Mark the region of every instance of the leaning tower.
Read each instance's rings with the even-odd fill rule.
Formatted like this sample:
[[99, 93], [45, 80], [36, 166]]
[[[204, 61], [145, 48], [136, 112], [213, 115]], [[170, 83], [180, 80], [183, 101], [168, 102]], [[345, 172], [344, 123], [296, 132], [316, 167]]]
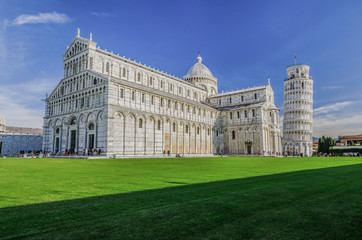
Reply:
[[312, 146], [313, 120], [313, 82], [312, 78], [309, 74], [310, 67], [306, 65], [294, 65], [287, 68], [288, 77], [284, 82], [284, 108], [283, 131], [283, 150], [284, 154], [292, 155], [295, 154], [301, 154], [304, 156], [312, 156], [313, 144]]
[[0, 117], [0, 133], [3, 132], [7, 131], [6, 130], [6, 123], [4, 119], [5, 118]]

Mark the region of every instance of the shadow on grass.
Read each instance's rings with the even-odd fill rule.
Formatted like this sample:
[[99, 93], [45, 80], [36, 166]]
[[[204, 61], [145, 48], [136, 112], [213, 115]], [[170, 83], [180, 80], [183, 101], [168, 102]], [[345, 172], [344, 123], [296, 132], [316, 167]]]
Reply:
[[337, 167], [231, 180], [182, 186], [122, 194], [118, 194], [6, 208], [0, 209], [0, 239], [143, 239], [334, 239], [358, 239], [361, 235], [362, 213], [361, 209], [362, 195], [362, 184], [361, 180], [362, 164]]

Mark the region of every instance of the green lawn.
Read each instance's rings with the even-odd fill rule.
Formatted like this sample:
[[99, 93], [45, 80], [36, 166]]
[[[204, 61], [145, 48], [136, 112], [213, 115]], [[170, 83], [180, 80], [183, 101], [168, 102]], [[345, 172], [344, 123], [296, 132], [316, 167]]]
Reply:
[[70, 159], [0, 159], [0, 239], [133, 239], [357, 239], [361, 238], [362, 214], [362, 158], [289, 158], [225, 157], [219, 158], [143, 159], [104, 159], [100, 160]]

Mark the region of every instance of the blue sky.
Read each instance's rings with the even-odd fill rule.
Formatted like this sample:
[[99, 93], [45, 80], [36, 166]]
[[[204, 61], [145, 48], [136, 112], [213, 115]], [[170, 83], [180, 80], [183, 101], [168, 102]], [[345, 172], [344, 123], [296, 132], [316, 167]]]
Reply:
[[297, 62], [310, 65], [314, 84], [314, 136], [318, 137], [322, 135], [335, 136], [349, 134], [362, 134], [362, 1], [270, 1], [266, 0], [242, 1], [77, 1], [40, 1], [10, 1], [0, 0], [0, 115], [6, 119], [8, 125], [18, 126], [41, 127], [44, 113], [44, 103], [40, 100], [55, 87], [62, 77], [63, 70], [62, 55], [75, 36], [78, 26], [83, 37], [89, 37], [89, 33], [93, 32], [93, 39], [100, 47], [182, 77], [194, 63], [199, 50], [204, 63], [218, 79], [219, 91], [228, 91], [267, 84], [268, 75], [275, 93], [275, 104], [283, 111], [283, 82], [286, 75], [286, 67], [294, 63], [294, 54], [297, 54]]

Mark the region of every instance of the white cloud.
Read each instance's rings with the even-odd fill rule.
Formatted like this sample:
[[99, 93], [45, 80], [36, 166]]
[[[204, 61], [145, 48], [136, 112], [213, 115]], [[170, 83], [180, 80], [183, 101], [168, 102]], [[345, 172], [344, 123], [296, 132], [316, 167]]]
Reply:
[[107, 12], [91, 12], [92, 15], [99, 17], [107, 17], [114, 16], [114, 14]]
[[48, 92], [49, 93], [56, 85], [59, 80], [54, 78], [48, 77], [43, 72], [43, 76], [26, 83], [22, 84], [11, 84], [3, 85], [0, 89], [0, 117], [4, 117], [6, 121], [9, 126], [19, 126], [41, 128], [43, 123], [44, 109], [44, 103], [41, 102], [41, 98], [45, 98], [45, 93]]
[[8, 23], [8, 25], [18, 25], [29, 24], [48, 23], [66, 23], [72, 20], [65, 14], [57, 13], [58, 12], [54, 12], [52, 13], [40, 13], [36, 15], [25, 14], [17, 16], [14, 20]]
[[314, 109], [314, 114], [316, 115], [325, 114], [333, 112], [340, 111], [349, 105], [353, 104], [353, 102], [351, 101], [344, 101], [346, 102], [341, 102], [328, 105], [324, 106]]
[[335, 137], [343, 135], [349, 135], [362, 134], [362, 107], [361, 109], [362, 102], [360, 99], [355, 101], [349, 101], [327, 105], [315, 109], [314, 112], [315, 113], [313, 121], [313, 136], [317, 137], [326, 136]]
[[334, 137], [346, 135], [353, 135], [362, 134], [362, 126], [361, 121], [362, 117], [362, 113], [358, 113], [353, 116], [335, 115], [331, 115], [327, 117], [318, 117], [314, 118], [313, 136], [317, 137], [326, 136]]

